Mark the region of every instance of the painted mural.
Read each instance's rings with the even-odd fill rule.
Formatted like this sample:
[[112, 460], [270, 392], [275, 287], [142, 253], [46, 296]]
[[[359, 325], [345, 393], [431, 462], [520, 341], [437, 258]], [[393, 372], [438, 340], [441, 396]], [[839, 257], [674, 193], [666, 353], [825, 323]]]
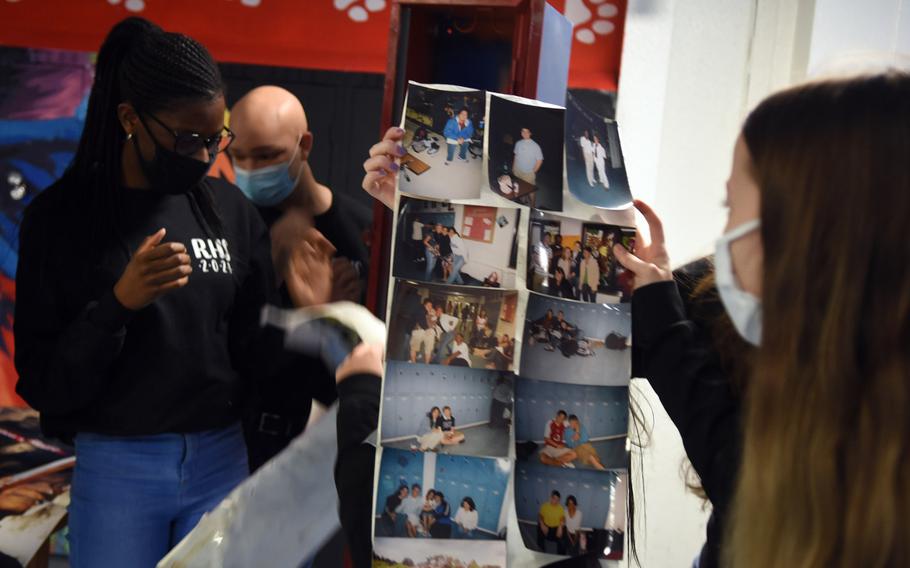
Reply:
[[12, 359], [14, 352], [12, 328], [18, 243], [18, 228], [24, 209], [36, 195], [60, 176], [73, 156], [83, 124], [92, 77], [92, 55], [87, 53], [49, 50], [0, 48], [0, 406], [25, 404], [14, 393], [15, 372]]

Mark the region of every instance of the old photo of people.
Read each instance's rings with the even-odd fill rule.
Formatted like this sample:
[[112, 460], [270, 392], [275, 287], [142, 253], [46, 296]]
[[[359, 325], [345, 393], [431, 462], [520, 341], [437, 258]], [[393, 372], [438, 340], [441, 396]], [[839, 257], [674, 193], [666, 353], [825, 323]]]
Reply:
[[616, 209], [631, 206], [632, 199], [621, 146], [617, 122], [598, 115], [585, 106], [583, 101], [567, 92], [565, 122], [566, 176], [570, 193], [584, 203], [598, 207]]
[[566, 299], [597, 303], [630, 302], [633, 285], [633, 274], [625, 269], [616, 259], [613, 249], [615, 244], [620, 244], [630, 250], [634, 250], [636, 235], [635, 228], [573, 219], [539, 211], [532, 210], [528, 237], [529, 241], [526, 283], [530, 290]]
[[518, 452], [519, 458], [529, 459], [553, 467], [603, 470], [628, 468], [629, 456], [627, 447], [629, 412], [629, 387], [603, 387], [519, 378], [516, 385], [515, 404], [515, 438], [517, 446], [524, 450]]
[[388, 335], [386, 356], [388, 360], [502, 371], [511, 371], [515, 364], [517, 292], [492, 289], [426, 284], [403, 280], [396, 280]]
[[378, 478], [375, 511], [374, 533], [377, 538], [456, 540], [505, 540], [506, 527], [504, 510], [508, 505], [506, 495], [513, 464], [508, 459], [442, 455], [383, 447]]
[[513, 413], [513, 374], [504, 372], [455, 366], [443, 367], [409, 362], [389, 361], [384, 379], [383, 406], [380, 440], [384, 447], [443, 454], [497, 457], [508, 457]]
[[482, 181], [483, 145], [485, 117], [485, 92], [452, 86], [428, 86], [411, 82], [408, 87], [407, 104], [404, 115], [405, 136], [402, 142], [407, 154], [400, 159], [399, 190], [404, 193], [439, 199], [462, 199], [479, 197]]
[[547, 210], [562, 210], [564, 108], [506, 95], [491, 94], [489, 103], [488, 166], [489, 185], [494, 193], [521, 204]]
[[575, 556], [599, 552], [607, 559], [619, 559], [623, 557], [626, 520], [626, 499], [628, 488], [628, 472], [623, 470], [598, 471], [551, 467], [531, 460], [515, 464], [515, 504], [521, 536], [526, 547], [536, 551], [562, 555]]
[[625, 386], [629, 384], [631, 369], [631, 313], [629, 304], [593, 304], [576, 302], [533, 293], [529, 294], [525, 319], [520, 368], [523, 377], [567, 383], [592, 385]]
[[399, 205], [394, 270], [395, 277], [430, 282], [499, 288], [515, 288], [519, 224], [522, 214], [519, 208], [509, 207], [503, 208], [469, 205], [458, 205], [445, 202], [402, 197]]

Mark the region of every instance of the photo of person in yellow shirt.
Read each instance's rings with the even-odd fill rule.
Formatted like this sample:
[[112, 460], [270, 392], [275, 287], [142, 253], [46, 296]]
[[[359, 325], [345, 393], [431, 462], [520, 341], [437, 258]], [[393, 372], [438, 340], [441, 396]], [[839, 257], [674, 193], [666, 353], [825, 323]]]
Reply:
[[546, 541], [552, 541], [557, 543], [557, 554], [565, 554], [565, 543], [563, 537], [565, 517], [565, 512], [563, 507], [560, 502], [561, 498], [559, 491], [553, 490], [549, 501], [541, 505], [539, 513], [537, 537], [537, 543], [540, 550], [546, 550]]

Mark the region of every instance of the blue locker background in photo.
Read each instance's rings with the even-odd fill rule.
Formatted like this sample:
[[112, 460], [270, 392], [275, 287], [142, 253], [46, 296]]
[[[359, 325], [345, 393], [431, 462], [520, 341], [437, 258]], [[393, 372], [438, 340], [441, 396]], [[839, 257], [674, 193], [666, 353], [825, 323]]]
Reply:
[[615, 332], [627, 337], [631, 337], [631, 313], [629, 304], [593, 304], [560, 300], [532, 293], [529, 296], [526, 319], [532, 321], [542, 318], [546, 315], [547, 309], [552, 309], [555, 315], [562, 309], [566, 320], [580, 329], [585, 337], [603, 340], [610, 332]]
[[628, 431], [629, 403], [629, 387], [614, 387], [578, 385], [517, 378], [515, 390], [515, 442], [532, 441], [542, 443], [547, 422], [553, 418], [559, 409], [565, 410], [568, 415], [576, 414], [592, 440], [609, 436], [626, 435]]
[[[614, 471], [603, 472], [590, 470], [578, 470], [549, 467], [533, 463], [516, 465], [515, 486], [515, 503], [518, 520], [525, 522], [537, 522], [540, 505], [548, 501], [553, 490], [559, 491], [561, 495], [560, 502], [563, 506], [568, 495], [574, 495], [583, 514], [582, 524], [584, 528], [601, 529], [605, 527], [611, 507], [611, 488], [619, 482], [618, 472]], [[625, 507], [625, 496], [616, 495], [617, 507]]]
[[464, 497], [471, 497], [475, 503], [478, 513], [478, 526], [486, 531], [498, 533], [500, 518], [508, 484], [510, 464], [509, 460], [439, 455], [436, 459], [436, 475], [433, 489], [442, 491], [450, 505], [453, 518]]
[[376, 499], [376, 515], [381, 515], [385, 505], [386, 498], [397, 491], [401, 485], [406, 484], [410, 487], [414, 483], [423, 485], [424, 455], [407, 451], [392, 449], [383, 449], [382, 453]]
[[426, 416], [433, 406], [450, 406], [458, 428], [480, 422], [485, 423], [489, 421], [492, 402], [492, 394], [499, 372], [486, 370], [388, 361], [383, 393], [382, 440], [395, 439], [424, 433], [429, 422]]

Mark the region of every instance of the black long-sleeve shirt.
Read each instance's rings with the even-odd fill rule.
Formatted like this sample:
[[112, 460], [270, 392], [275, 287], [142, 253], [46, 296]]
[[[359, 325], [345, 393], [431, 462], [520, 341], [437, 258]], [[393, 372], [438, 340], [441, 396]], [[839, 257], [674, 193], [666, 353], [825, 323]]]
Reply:
[[[73, 203], [71, 181], [65, 177], [40, 194], [27, 208], [21, 227], [14, 330], [16, 343], [15, 362], [20, 376], [16, 391], [40, 413], [45, 433], [66, 438], [82, 430], [114, 435], [148, 435], [169, 432], [189, 432], [221, 427], [237, 420], [245, 382], [268, 374], [270, 355], [281, 350], [280, 333], [259, 327], [260, 308], [275, 295], [268, 231], [256, 210], [235, 186], [218, 179], [207, 179], [225, 234], [212, 238], [194, 215], [190, 195], [168, 195], [146, 190], [121, 189], [120, 238], [97, 248]], [[120, 305], [112, 290], [142, 239], [163, 227], [168, 231], [163, 240], [184, 243], [194, 268], [186, 286], [165, 294], [134, 313]]]
[[[274, 380], [258, 382], [256, 386], [255, 396], [250, 402], [250, 411], [256, 420], [260, 412], [264, 412], [297, 417], [304, 423], [308, 418], [312, 399], [316, 399], [323, 404], [330, 405], [336, 400], [334, 369], [328, 369], [321, 358], [298, 354], [285, 353], [274, 364], [282, 370]], [[366, 275], [368, 252], [359, 237], [358, 230], [350, 217], [344, 214], [344, 206], [336, 194], [329, 209], [320, 215], [314, 216], [314, 227], [336, 247], [336, 254], [356, 264], [362, 275]], [[271, 228], [285, 213], [282, 209], [275, 207], [259, 207], [258, 210], [267, 227]], [[279, 305], [286, 308], [294, 307], [283, 285], [279, 295]], [[301, 373], [306, 373], [306, 380], [301, 380]]]
[[695, 280], [684, 273], [676, 273], [678, 282], [662, 282], [643, 287], [635, 291], [632, 300], [633, 328], [633, 375], [647, 378], [679, 432], [688, 457], [713, 507], [712, 515], [707, 528], [707, 539], [702, 554], [700, 568], [714, 568], [718, 566], [725, 521], [733, 495], [739, 464], [741, 445], [740, 401], [731, 384], [729, 371], [721, 362], [712, 333], [713, 319], [720, 315], [723, 307], [714, 295], [694, 306], [689, 300], [690, 290], [687, 283]]
[[[347, 208], [352, 207], [343, 195], [335, 194], [329, 209], [313, 218], [314, 226], [336, 249], [336, 256], [346, 258], [357, 265], [358, 269], [364, 278], [367, 274], [367, 269], [369, 258], [369, 253], [361, 237], [360, 230], [353, 216], [348, 213]], [[266, 223], [269, 227], [278, 220], [284, 212], [280, 209], [275, 207], [263, 207], [258, 209]]]

